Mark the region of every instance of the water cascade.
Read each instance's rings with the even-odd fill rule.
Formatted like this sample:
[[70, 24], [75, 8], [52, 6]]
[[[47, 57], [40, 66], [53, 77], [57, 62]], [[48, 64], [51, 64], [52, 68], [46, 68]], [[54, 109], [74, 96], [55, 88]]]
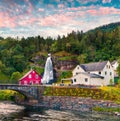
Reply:
[[44, 73], [42, 80], [42, 83], [45, 84], [51, 84], [54, 78], [53, 75], [53, 66], [51, 58], [51, 54], [48, 54], [48, 57], [46, 61]]

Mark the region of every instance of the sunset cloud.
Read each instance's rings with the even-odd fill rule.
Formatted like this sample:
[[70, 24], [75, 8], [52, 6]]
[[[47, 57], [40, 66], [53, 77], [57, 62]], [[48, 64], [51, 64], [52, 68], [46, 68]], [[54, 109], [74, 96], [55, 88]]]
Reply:
[[58, 0], [47, 0], [49, 1], [43, 0], [18, 0], [20, 1], [12, 0], [1, 0], [0, 3], [0, 35], [2, 32], [2, 36], [6, 37], [7, 36], [26, 36], [24, 37], [31, 36], [35, 36], [39, 34], [40, 34], [45, 37], [50, 36], [55, 37], [59, 35], [65, 35], [73, 30], [81, 30], [86, 31], [102, 25], [107, 24], [112, 22], [116, 22], [120, 21], [120, 11], [119, 0], [117, 3], [112, 0], [84, 0], [68, 0], [64, 1]]

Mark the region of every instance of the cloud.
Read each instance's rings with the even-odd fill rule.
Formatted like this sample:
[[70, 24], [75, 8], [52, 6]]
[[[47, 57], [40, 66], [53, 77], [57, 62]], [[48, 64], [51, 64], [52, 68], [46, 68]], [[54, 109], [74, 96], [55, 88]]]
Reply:
[[0, 27], [3, 27], [12, 28], [16, 27], [16, 18], [15, 17], [11, 18], [8, 14], [9, 13], [1, 12], [0, 13]]
[[116, 14], [120, 15], [120, 10], [118, 9], [116, 9], [112, 7], [99, 7], [99, 8], [87, 10], [86, 14], [87, 13], [91, 15], [98, 16], [102, 16], [105, 15], [103, 16], [108, 15], [112, 15]]
[[107, 3], [111, 3], [111, 0], [102, 0], [103, 5], [104, 4]]
[[43, 8], [39, 8], [38, 11], [40, 12], [44, 12], [44, 9]]

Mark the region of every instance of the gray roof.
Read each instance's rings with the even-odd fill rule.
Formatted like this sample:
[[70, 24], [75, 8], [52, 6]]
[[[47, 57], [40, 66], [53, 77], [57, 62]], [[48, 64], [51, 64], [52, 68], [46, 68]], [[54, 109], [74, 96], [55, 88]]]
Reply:
[[[77, 74], [83, 74], [92, 78], [99, 78], [103, 79], [104, 77], [97, 74], [90, 73], [86, 72], [80, 72]], [[73, 76], [76, 77], [78, 75]]]
[[101, 62], [98, 62], [85, 64], [81, 64], [80, 67], [87, 72], [92, 71], [99, 71], [103, 70], [103, 69], [107, 63], [109, 61], [105, 61]]
[[104, 77], [97, 74], [87, 73], [83, 73], [86, 75], [91, 77], [92, 78], [104, 78]]
[[117, 61], [118, 60], [113, 60], [115, 61], [111, 62], [111, 65], [114, 65]]

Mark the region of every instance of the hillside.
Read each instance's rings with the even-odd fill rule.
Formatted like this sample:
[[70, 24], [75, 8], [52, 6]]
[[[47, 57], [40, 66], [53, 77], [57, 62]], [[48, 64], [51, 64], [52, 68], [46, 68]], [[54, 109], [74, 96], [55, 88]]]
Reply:
[[112, 23], [98, 27], [94, 29], [94, 31], [99, 30], [107, 31], [111, 31], [120, 26], [120, 22], [115, 22], [117, 23]]
[[[35, 37], [30, 37], [26, 38], [16, 39], [9, 37], [5, 39], [4, 40], [1, 36], [0, 45], [0, 71], [10, 79], [15, 79], [17, 78], [13, 76], [17, 73], [14, 72], [19, 72], [19, 77], [25, 73], [25, 70], [29, 70], [33, 66], [39, 70], [39, 73], [43, 73], [43, 70], [47, 56], [48, 53], [51, 53], [53, 58], [54, 66], [57, 70], [65, 71], [66, 70], [70, 70], [74, 68], [77, 64], [81, 63], [96, 62], [102, 60], [108, 60], [112, 61], [118, 59], [120, 55], [120, 22], [117, 23], [114, 23], [107, 25], [102, 26], [94, 29], [85, 33], [82, 31], [76, 31], [78, 32], [73, 31], [66, 36], [59, 36], [55, 39], [49, 37], [45, 39], [39, 35]], [[38, 68], [42, 68], [43, 69], [38, 69]]]

